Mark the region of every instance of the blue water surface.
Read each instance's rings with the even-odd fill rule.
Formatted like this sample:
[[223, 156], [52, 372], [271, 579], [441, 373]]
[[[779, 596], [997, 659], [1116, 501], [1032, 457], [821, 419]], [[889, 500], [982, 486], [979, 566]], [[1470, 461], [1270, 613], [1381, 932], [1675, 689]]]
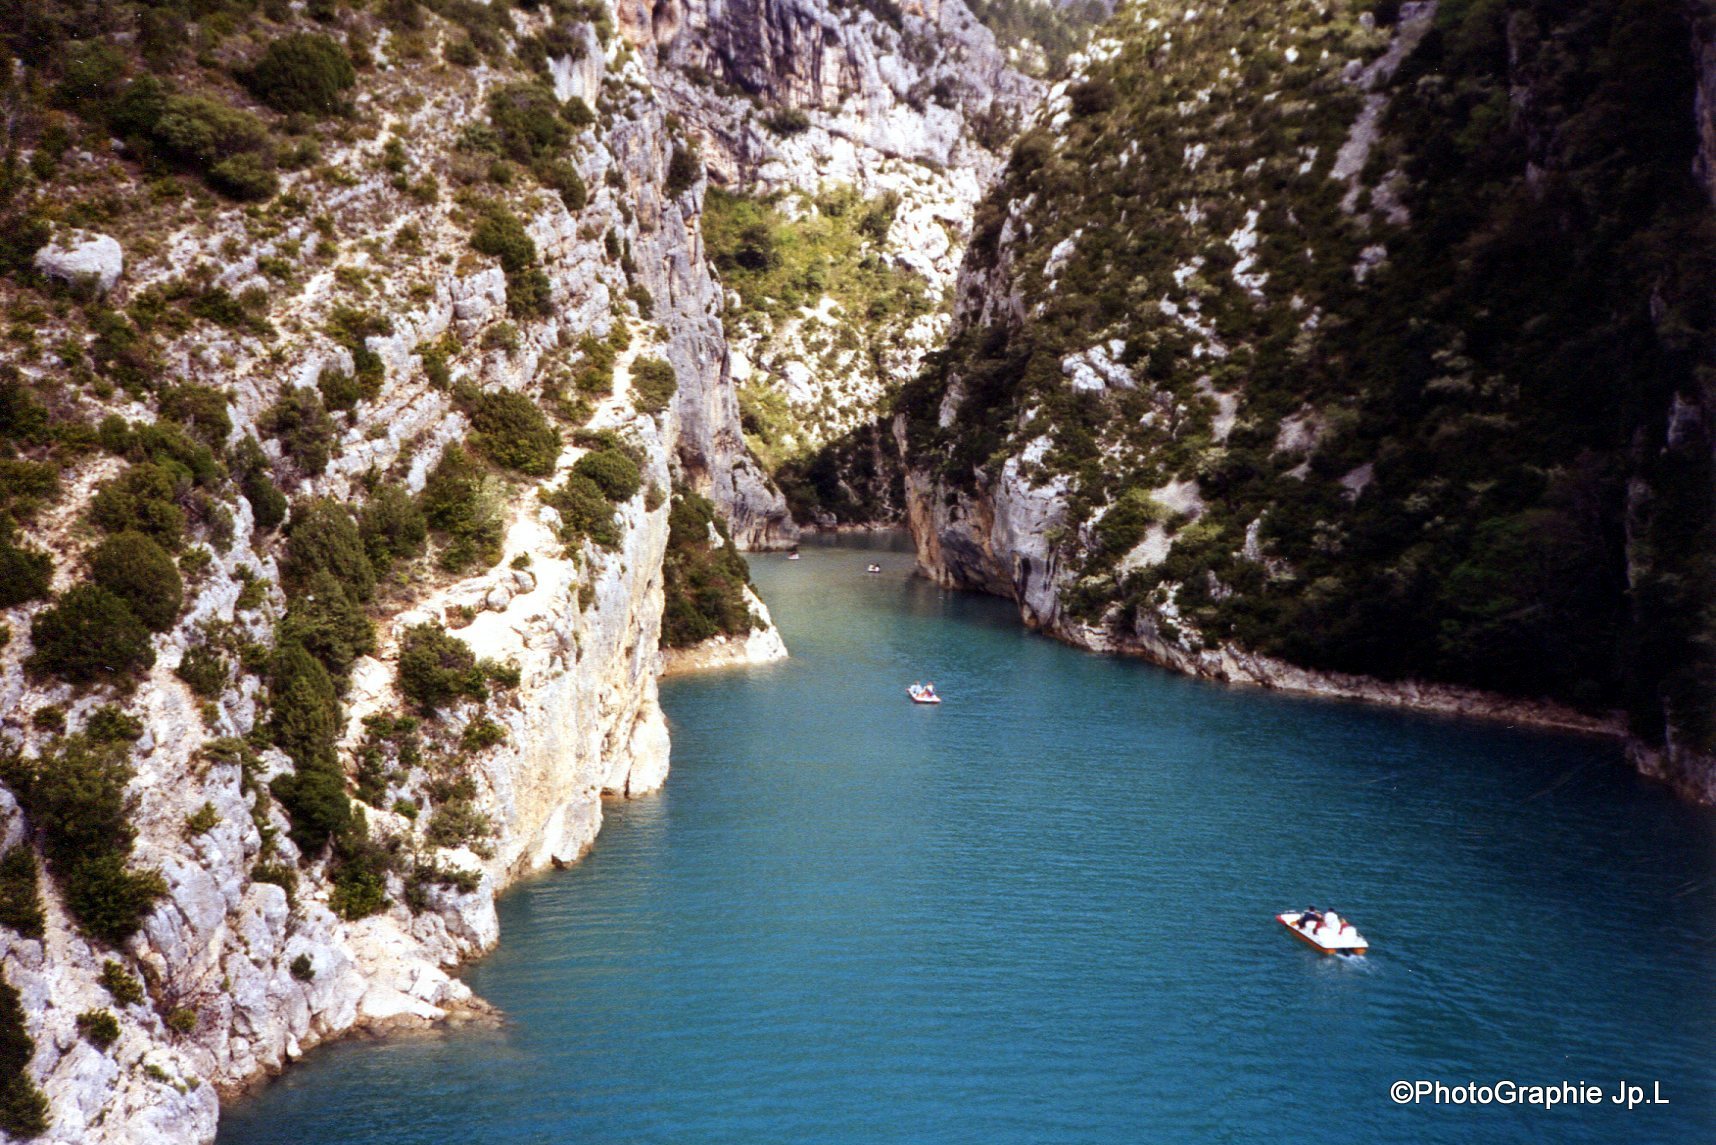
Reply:
[[[903, 542], [887, 538], [805, 547], [803, 560], [753, 556], [754, 574], [794, 654], [785, 664], [664, 683], [674, 770], [663, 794], [611, 808], [597, 848], [579, 867], [524, 883], [501, 902], [501, 947], [467, 972], [470, 985], [509, 1014], [504, 1029], [330, 1047], [225, 1114], [220, 1145], [461, 1143], [1075, 1142], [1212, 1141], [1577, 1142], [1716, 1141], [1716, 819], [1628, 772], [1614, 743], [1198, 683], [1132, 662], [1087, 655], [1022, 630], [1010, 605], [914, 581]], [[1395, 1105], [1389, 1086], [1398, 1079], [1445, 1082], [1656, 1084], [1667, 1105], [1541, 1108]], [[1374, 945], [1363, 960], [1322, 958], [1283, 932], [1272, 915], [1311, 903], [1348, 913]], [[930, 678], [948, 702], [932, 710], [907, 703], [905, 684]]]

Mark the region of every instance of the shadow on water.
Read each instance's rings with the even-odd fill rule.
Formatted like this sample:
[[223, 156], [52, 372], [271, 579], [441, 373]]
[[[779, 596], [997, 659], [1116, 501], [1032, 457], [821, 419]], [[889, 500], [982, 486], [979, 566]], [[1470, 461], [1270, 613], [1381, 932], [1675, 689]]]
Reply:
[[[512, 1019], [501, 1031], [329, 1049], [229, 1114], [222, 1145], [274, 1142], [1114, 1142], [1290, 1138], [1310, 1122], [1365, 1141], [1709, 1141], [1715, 1128], [1716, 820], [1627, 772], [1613, 743], [1202, 684], [1132, 662], [1085, 655], [1023, 631], [1007, 602], [943, 591], [911, 576], [912, 554], [898, 537], [806, 544], [801, 561], [757, 554], [752, 569], [794, 655], [778, 666], [666, 682], [675, 771], [662, 795], [615, 807], [593, 854], [576, 869], [525, 883], [502, 900], [503, 945], [467, 977]], [[1396, 1106], [1387, 1095], [1394, 1080], [1619, 1083], [1660, 1081], [1671, 1104], [1637, 1109]], [[1342, 909], [1374, 943], [1366, 959], [1323, 959], [1279, 931], [1273, 913], [1310, 902]], [[947, 703], [915, 708], [902, 692], [913, 679], [933, 679]]]

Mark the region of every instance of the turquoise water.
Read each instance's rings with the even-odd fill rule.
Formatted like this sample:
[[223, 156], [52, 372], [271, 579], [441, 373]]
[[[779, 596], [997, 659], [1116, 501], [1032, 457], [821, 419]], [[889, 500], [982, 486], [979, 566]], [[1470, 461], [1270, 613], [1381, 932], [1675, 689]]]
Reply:
[[[580, 867], [523, 884], [501, 902], [502, 946], [467, 977], [512, 1019], [499, 1031], [331, 1047], [225, 1115], [220, 1143], [1087, 1142], [1296, 1140], [1324, 1127], [1350, 1141], [1712, 1141], [1716, 1121], [1716, 819], [1626, 772], [1615, 744], [1204, 685], [1133, 663], [1085, 655], [1020, 630], [1010, 605], [910, 580], [911, 558], [895, 540], [874, 577], [856, 543], [752, 562], [795, 658], [780, 666], [671, 682], [662, 689], [674, 736], [674, 772], [663, 795], [613, 808], [596, 850]], [[1393, 1081], [1657, 1083], [1668, 1105], [1555, 1108], [1394, 1105], [1388, 1087]], [[1364, 960], [1323, 959], [1291, 938], [1271, 916], [1310, 903], [1349, 913], [1375, 946]], [[948, 699], [939, 710], [910, 706], [903, 685], [927, 676]]]

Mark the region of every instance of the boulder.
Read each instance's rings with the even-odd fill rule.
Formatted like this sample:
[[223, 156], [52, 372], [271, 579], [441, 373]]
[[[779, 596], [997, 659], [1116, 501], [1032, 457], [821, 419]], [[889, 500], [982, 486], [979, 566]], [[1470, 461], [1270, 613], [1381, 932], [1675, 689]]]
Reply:
[[123, 272], [124, 261], [122, 248], [117, 240], [108, 235], [73, 229], [36, 251], [32, 264], [44, 276], [75, 285], [84, 282], [91, 282], [103, 295], [111, 290]]

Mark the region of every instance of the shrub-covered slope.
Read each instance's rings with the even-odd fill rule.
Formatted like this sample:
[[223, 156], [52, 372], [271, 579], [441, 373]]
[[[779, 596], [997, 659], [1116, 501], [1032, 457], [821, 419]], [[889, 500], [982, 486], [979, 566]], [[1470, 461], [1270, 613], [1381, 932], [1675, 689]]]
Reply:
[[672, 486], [700, 491], [740, 543], [764, 541], [788, 523], [783, 502], [745, 452], [726, 360], [721, 293], [701, 252], [702, 163], [600, 3], [25, 1], [2, 6], [4, 133], [0, 142], [0, 826], [0, 1133], [71, 1143], [208, 1141], [219, 1098], [353, 1028], [425, 1022], [477, 1004], [447, 970], [495, 941], [494, 893], [516, 874], [581, 855], [601, 823], [603, 794], [638, 795], [663, 781], [668, 742], [655, 691]]
[[1640, 743], [1696, 754], [1715, 747], [1710, 308], [1716, 272], [1710, 199], [1697, 180], [1696, 39], [1683, 6], [1667, 2], [1232, 3], [1192, 9], [1144, 0], [1124, 6], [1014, 149], [1004, 180], [981, 206], [961, 284], [956, 338], [897, 403], [911, 470], [911, 516], [925, 564], [941, 578], [1017, 596], [1030, 620], [1087, 643], [1128, 646], [1212, 675], [1243, 675], [1236, 652], [1326, 671], [1449, 683], [1556, 702], [1595, 714], [1622, 707]]

